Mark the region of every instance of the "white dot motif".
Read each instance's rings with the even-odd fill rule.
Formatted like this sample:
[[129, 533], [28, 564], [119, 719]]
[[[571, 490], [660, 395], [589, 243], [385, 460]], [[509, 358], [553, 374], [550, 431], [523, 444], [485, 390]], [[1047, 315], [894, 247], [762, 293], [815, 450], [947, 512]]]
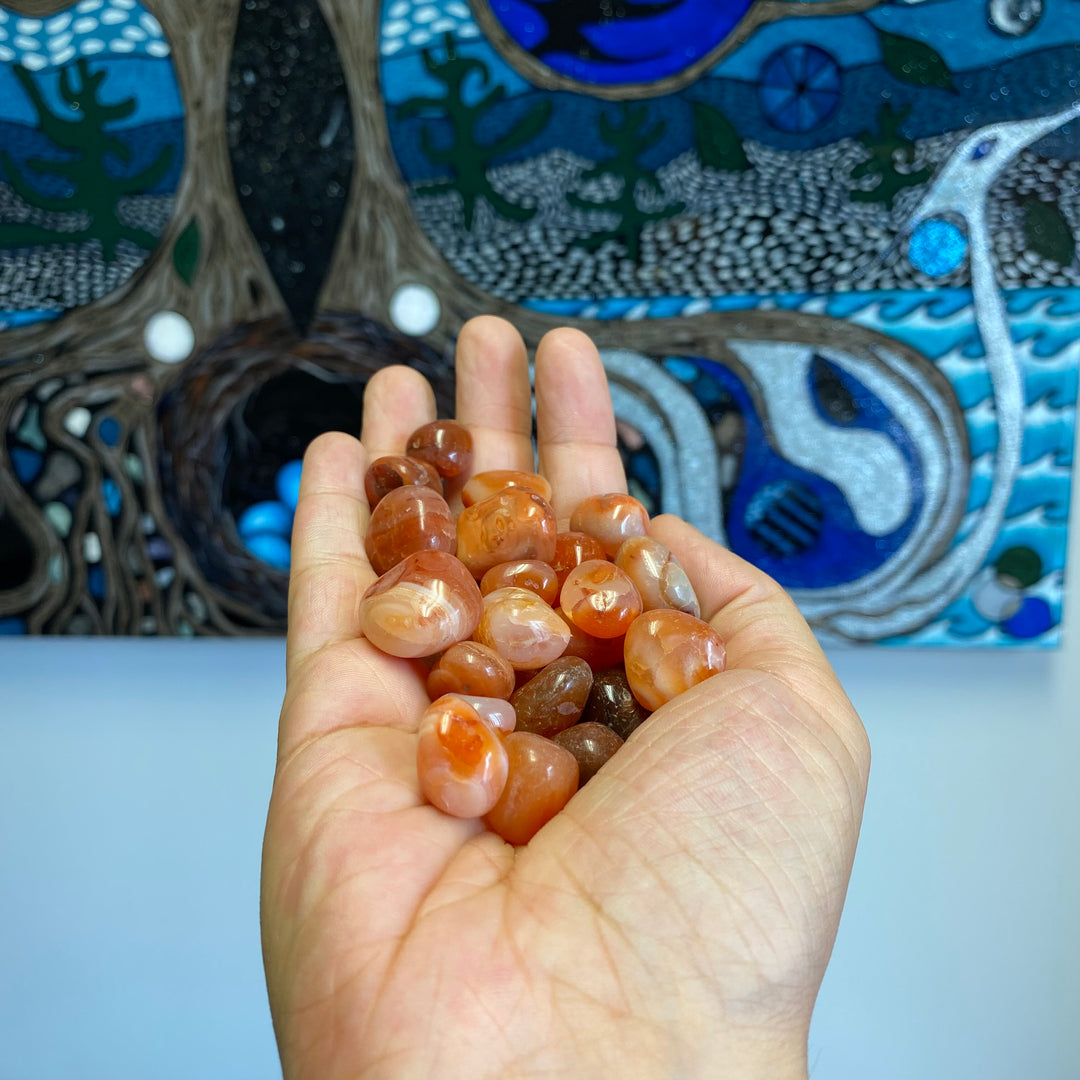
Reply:
[[91, 17], [84, 17], [75, 21], [72, 27], [73, 31], [78, 34], [90, 33], [98, 28], [98, 19]]
[[193, 350], [195, 343], [194, 331], [189, 321], [181, 315], [172, 311], [156, 312], [148, 321], [144, 331], [144, 344], [151, 357], [163, 363], [178, 363], [188, 358]]
[[98, 39], [88, 38], [83, 41], [81, 47], [83, 55], [90, 56], [102, 52], [105, 48], [104, 42]]

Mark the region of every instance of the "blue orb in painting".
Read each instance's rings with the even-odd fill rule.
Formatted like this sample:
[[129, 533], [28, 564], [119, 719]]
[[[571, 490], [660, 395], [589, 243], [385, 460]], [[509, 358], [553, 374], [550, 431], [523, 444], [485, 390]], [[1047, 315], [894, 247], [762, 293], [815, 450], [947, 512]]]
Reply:
[[828, 52], [816, 46], [797, 42], [777, 50], [765, 62], [762, 68], [759, 95], [763, 112], [769, 123], [783, 132], [804, 133], [821, 126], [836, 111], [841, 95], [841, 72], [838, 64]]
[[1040, 597], [1026, 597], [1019, 611], [1001, 625], [1003, 630], [1012, 637], [1023, 639], [1033, 639], [1043, 634], [1056, 624], [1050, 608], [1046, 601]]
[[968, 242], [964, 233], [956, 224], [943, 219], [931, 218], [920, 222], [913, 230], [908, 247], [908, 259], [915, 268], [928, 276], [937, 277], [948, 275], [959, 267], [966, 257]]
[[728, 39], [755, 0], [490, 0], [490, 11], [512, 40], [556, 74], [584, 83], [605, 86], [653, 82], [675, 76], [703, 60]]

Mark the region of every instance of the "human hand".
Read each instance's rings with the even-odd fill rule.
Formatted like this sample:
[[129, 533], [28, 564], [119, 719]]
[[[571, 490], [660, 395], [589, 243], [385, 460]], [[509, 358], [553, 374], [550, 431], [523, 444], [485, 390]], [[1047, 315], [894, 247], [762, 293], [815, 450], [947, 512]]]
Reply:
[[[288, 686], [280, 720], [278, 759], [262, 854], [262, 935], [269, 998], [287, 1080], [591, 1078], [806, 1077], [806, 1032], [834, 939], [855, 851], [869, 764], [869, 748], [861, 723], [798, 610], [774, 581], [674, 517], [657, 517], [649, 530], [676, 554], [698, 591], [703, 613], [727, 643], [727, 668], [655, 712], [618, 753], [526, 847], [514, 849], [474, 820], [450, 818], [422, 800], [416, 778], [416, 730], [427, 700], [423, 665], [383, 655], [360, 636], [358, 600], [374, 578], [362, 542], [368, 516], [363, 480], [370, 459], [402, 450], [410, 431], [435, 417], [434, 395], [417, 373], [396, 366], [375, 374], [365, 396], [362, 441], [339, 433], [322, 436], [307, 451], [294, 527], [288, 639]], [[535, 355], [539, 465], [551, 483], [561, 526], [586, 494], [626, 489], [603, 368], [592, 342], [574, 330], [547, 335]], [[473, 433], [476, 469], [533, 469], [530, 392], [525, 349], [515, 330], [501, 320], [480, 317], [463, 327], [457, 349], [458, 417]]]

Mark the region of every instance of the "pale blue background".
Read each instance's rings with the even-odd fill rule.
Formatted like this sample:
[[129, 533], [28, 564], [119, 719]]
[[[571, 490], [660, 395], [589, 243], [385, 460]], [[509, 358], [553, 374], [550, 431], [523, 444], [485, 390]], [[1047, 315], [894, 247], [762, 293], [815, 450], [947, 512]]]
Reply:
[[[262, 977], [257, 920], [259, 847], [273, 761], [276, 716], [283, 688], [280, 642], [7, 641], [0, 645], [0, 1080], [263, 1080], [279, 1076]], [[1078, 1080], [1080, 1069], [1080, 590], [1073, 588], [1066, 615], [1066, 646], [1060, 653], [861, 651], [832, 657], [872, 735], [874, 764], [864, 830], [845, 916], [811, 1035], [811, 1076], [821, 1080]], [[1080, 530], [1074, 529], [1071, 566], [1080, 567]]]

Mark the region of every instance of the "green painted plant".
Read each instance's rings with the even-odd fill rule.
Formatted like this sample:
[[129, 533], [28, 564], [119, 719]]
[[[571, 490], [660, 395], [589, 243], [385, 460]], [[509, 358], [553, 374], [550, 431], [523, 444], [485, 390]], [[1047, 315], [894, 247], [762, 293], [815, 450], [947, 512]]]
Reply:
[[[457, 55], [452, 37], [447, 33], [445, 40], [445, 59], [438, 61], [430, 50], [423, 50], [422, 57], [427, 71], [447, 89], [441, 98], [419, 96], [405, 101], [398, 107], [398, 118], [403, 119], [434, 109], [445, 115], [451, 122], [451, 141], [446, 145], [437, 145], [430, 127], [421, 127], [420, 139], [423, 150], [431, 161], [447, 168], [453, 179], [423, 185], [425, 192], [455, 190], [463, 197], [465, 229], [472, 229], [477, 200], [483, 198], [499, 215], [514, 221], [527, 221], [535, 215], [536, 209], [515, 204], [496, 191], [488, 177], [488, 171], [496, 159], [528, 143], [542, 131], [549, 121], [552, 107], [548, 100], [535, 105], [502, 136], [486, 143], [480, 140], [478, 129], [485, 116], [506, 97], [505, 86], [489, 86], [491, 78], [489, 67], [479, 59]], [[466, 100], [466, 83], [473, 74], [478, 75], [482, 97], [471, 103]]]
[[59, 71], [59, 93], [77, 119], [68, 119], [53, 114], [29, 71], [19, 66], [13, 71], [37, 112], [39, 130], [69, 156], [65, 159], [29, 158], [24, 164], [33, 173], [63, 178], [70, 190], [66, 196], [56, 197], [42, 193], [5, 150], [0, 156], [8, 182], [22, 201], [47, 212], [80, 213], [86, 220], [85, 226], [68, 231], [24, 223], [0, 223], [0, 247], [14, 247], [99, 240], [106, 261], [114, 261], [118, 242], [124, 239], [150, 252], [159, 239], [148, 231], [121, 222], [116, 211], [121, 198], [147, 192], [167, 174], [176, 148], [167, 145], [152, 165], [131, 178], [118, 178], [105, 167], [108, 155], [126, 166], [132, 161], [131, 149], [106, 127], [133, 114], [137, 106], [134, 97], [112, 104], [103, 104], [98, 94], [108, 72], [91, 72], [87, 60], [79, 59], [76, 64], [79, 80], [76, 86], [71, 65]]
[[666, 126], [665, 121], [659, 120], [649, 128], [644, 129], [648, 116], [648, 106], [624, 103], [616, 120], [601, 112], [598, 124], [601, 139], [614, 150], [614, 155], [583, 173], [582, 181], [612, 174], [620, 183], [619, 193], [612, 200], [592, 200], [571, 192], [567, 197], [572, 206], [585, 210], [600, 210], [617, 213], [620, 221], [613, 229], [597, 233], [574, 242], [588, 250], [595, 250], [610, 239], [624, 245], [628, 260], [636, 262], [639, 256], [641, 230], [646, 223], [667, 218], [684, 211], [686, 205], [679, 200], [658, 210], [643, 210], [638, 203], [638, 188], [643, 186], [662, 198], [663, 192], [654, 172], [638, 163], [639, 157], [657, 144], [662, 137]]
[[[900, 126], [910, 111], [910, 104], [897, 109], [886, 103], [877, 110], [878, 130], [876, 134], [864, 131], [857, 137], [859, 142], [870, 151], [870, 157], [853, 168], [849, 176], [854, 180], [877, 176], [879, 181], [870, 189], [855, 189], [851, 191], [851, 200], [861, 202], [882, 202], [891, 211], [897, 195], [905, 188], [922, 184], [930, 178], [932, 170], [928, 167], [910, 171], [916, 152], [915, 143], [899, 131]], [[901, 171], [900, 164], [909, 167]]]

